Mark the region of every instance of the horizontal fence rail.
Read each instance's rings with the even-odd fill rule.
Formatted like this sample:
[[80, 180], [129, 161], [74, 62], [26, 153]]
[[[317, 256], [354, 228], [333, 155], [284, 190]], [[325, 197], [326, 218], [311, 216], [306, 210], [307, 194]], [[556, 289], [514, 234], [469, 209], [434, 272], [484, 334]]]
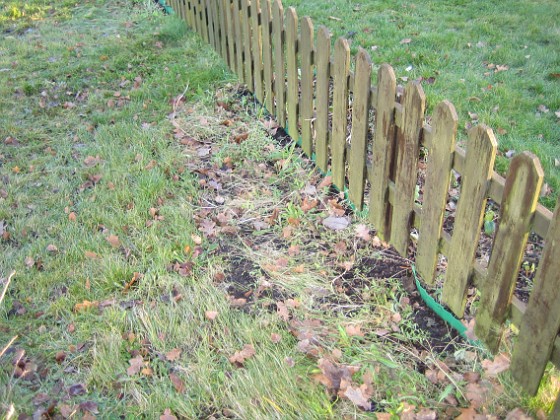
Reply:
[[[400, 254], [406, 256], [412, 241], [416, 244], [416, 267], [427, 284], [435, 284], [439, 258], [443, 255], [447, 260], [442, 300], [459, 318], [464, 315], [467, 291], [472, 283], [482, 292], [476, 319], [476, 334], [492, 352], [498, 350], [505, 322], [509, 319], [520, 328], [514, 348], [511, 368], [514, 377], [531, 393], [536, 393], [548, 360], [560, 367], [560, 307], [557, 303], [560, 296], [560, 201], [554, 213], [537, 203], [544, 175], [539, 160], [527, 151], [513, 157], [506, 179], [492, 170], [498, 146], [492, 130], [482, 124], [468, 130], [468, 149], [464, 150], [455, 144], [459, 117], [449, 101], [439, 103], [430, 119], [426, 114], [426, 99], [421, 85], [414, 81], [399, 90], [393, 68], [385, 63], [378, 68], [376, 85], [372, 85], [372, 62], [366, 51], [361, 48], [355, 58], [353, 72], [348, 40], [340, 38], [333, 43], [331, 33], [323, 26], [316, 32], [310, 18], [299, 19], [294, 8], [284, 9], [281, 0], [170, 0], [171, 6], [206, 42], [210, 43], [292, 138], [301, 140], [303, 151], [314, 158], [320, 170], [330, 171], [336, 188], [348, 191], [349, 200], [359, 209], [368, 202], [369, 219], [383, 240], [393, 245]], [[512, 295], [530, 232], [543, 238], [545, 244], [537, 271], [534, 289], [527, 304]], [[489, 262], [485, 267], [475, 259], [488, 199], [499, 205], [499, 224], [494, 237]], [[442, 227], [453, 174], [460, 175], [460, 191], [452, 234]], [[425, 156], [422, 200], [416, 198], [421, 150]]]

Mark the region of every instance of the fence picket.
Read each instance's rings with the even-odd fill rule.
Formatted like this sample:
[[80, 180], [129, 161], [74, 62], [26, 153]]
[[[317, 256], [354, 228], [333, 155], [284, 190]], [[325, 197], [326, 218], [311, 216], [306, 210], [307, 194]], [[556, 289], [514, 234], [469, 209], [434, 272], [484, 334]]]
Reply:
[[235, 54], [236, 62], [235, 71], [241, 83], [246, 83], [245, 70], [244, 72], [243, 50], [243, 46], [241, 14], [239, 7], [239, 0], [234, 0], [232, 3], [233, 8], [232, 11], [232, 16], [234, 24]]
[[369, 219], [377, 231], [377, 235], [383, 240], [388, 241], [390, 237], [390, 206], [388, 200], [388, 189], [391, 168], [394, 151], [394, 138], [395, 130], [394, 115], [396, 91], [396, 79], [393, 68], [387, 64], [382, 64], [378, 71], [377, 86], [377, 96], [375, 126], [372, 159], [372, 167], [370, 185]]
[[312, 120], [314, 112], [313, 101], [313, 75], [314, 71], [313, 62], [314, 36], [314, 29], [312, 21], [309, 17], [303, 17], [301, 27], [301, 90], [300, 113], [301, 136], [302, 142], [302, 149], [308, 156], [312, 156]]
[[331, 34], [327, 28], [323, 26], [319, 30], [317, 36], [317, 47], [315, 55], [316, 60], [316, 97], [315, 106], [316, 110], [315, 133], [316, 164], [323, 172], [327, 172], [328, 158], [328, 118], [330, 99], [329, 91], [330, 89], [330, 63], [331, 41]]
[[227, 15], [226, 8], [229, 7], [227, 0], [219, 0], [217, 11], [219, 18], [219, 25], [220, 47], [221, 55], [225, 62], [229, 65], [228, 48], [228, 41], [227, 28], [226, 17]]
[[471, 276], [485, 210], [488, 183], [492, 176], [497, 147], [497, 143], [492, 130], [482, 124], [472, 128], [468, 133], [469, 137], [465, 168], [461, 175], [461, 192], [455, 216], [453, 234], [449, 251], [447, 255], [448, 262], [445, 281], [443, 288], [443, 300], [457, 316], [462, 317], [464, 313], [468, 283]]
[[193, 0], [178, 0], [181, 1], [184, 6], [183, 13], [184, 17], [187, 21], [192, 30], [197, 30], [196, 27], [196, 22], [195, 18]]
[[497, 352], [502, 334], [502, 325], [505, 320], [511, 301], [521, 261], [529, 233], [531, 220], [536, 207], [544, 175], [540, 163], [536, 157], [527, 151], [512, 158], [506, 181], [503, 198], [500, 208], [500, 217], [489, 264], [487, 278], [482, 286], [480, 304], [476, 319], [475, 333], [487, 346], [493, 353]]
[[206, 13], [207, 21], [206, 25], [208, 34], [208, 41], [211, 46], [216, 49], [215, 27], [214, 22], [214, 16], [213, 12], [215, 0], [204, 0], [205, 4], [204, 9]]
[[559, 198], [548, 233], [545, 239], [545, 245], [534, 282], [534, 287], [519, 329], [519, 335], [516, 341], [511, 363], [512, 376], [533, 396], [537, 391], [546, 366], [551, 354], [554, 342], [560, 328], [560, 307], [557, 303], [560, 299], [560, 258], [557, 257], [560, 253], [560, 200]]
[[252, 37], [253, 35], [252, 44], [253, 72], [254, 76], [254, 92], [258, 100], [262, 103], [264, 98], [263, 91], [263, 74], [262, 51], [263, 46], [262, 41], [261, 30], [259, 21], [260, 7], [260, 0], [252, 0], [250, 12], [251, 16]]
[[350, 65], [350, 48], [347, 40], [343, 38], [339, 38], [335, 44], [333, 71], [333, 103], [332, 126], [331, 157], [332, 183], [342, 191], [345, 186], [345, 158], [347, 131], [348, 91], [348, 80]]
[[372, 64], [369, 56], [365, 50], [360, 48], [356, 57], [355, 74], [355, 78], [353, 91], [352, 114], [351, 141], [348, 176], [349, 180], [349, 199], [353, 202], [357, 209], [361, 210], [363, 206], [364, 187], [365, 177], [365, 168], [367, 152], [368, 124]]
[[404, 114], [402, 127], [397, 127], [396, 133], [395, 168], [395, 199], [391, 221], [391, 242], [397, 251], [403, 256], [407, 256], [410, 237], [411, 219], [414, 205], [418, 166], [420, 141], [420, 135], [424, 118], [426, 98], [422, 88], [419, 82], [409, 82], [405, 88], [403, 100], [403, 109]]
[[284, 128], [286, 124], [285, 82], [285, 67], [283, 33], [284, 35], [284, 9], [281, 0], [275, 0], [272, 6], [272, 20], [273, 38], [274, 60], [274, 84], [276, 104], [276, 112], [277, 122]]
[[443, 219], [450, 182], [456, 131], [458, 122], [458, 117], [454, 107], [449, 101], [442, 101], [434, 112], [432, 130], [432, 137], [429, 149], [423, 197], [421, 226], [420, 224], [416, 262], [418, 271], [426, 283], [431, 284], [435, 281], [435, 274], [439, 250], [439, 245], [442, 234]]
[[294, 7], [290, 7], [286, 13], [286, 49], [285, 49], [287, 69], [287, 129], [288, 133], [294, 140], [298, 140], [298, 117], [299, 95], [298, 70], [297, 56], [298, 52], [298, 17]]
[[199, 0], [199, 4], [201, 12], [201, 24], [202, 36], [205, 42], [209, 43], [210, 41], [209, 34], [208, 15], [205, 0]]
[[233, 10], [233, 6], [230, 0], [223, 0], [224, 4], [225, 14], [225, 22], [227, 34], [228, 54], [228, 64], [231, 70], [236, 71], [237, 62], [236, 59], [236, 47], [235, 42], [236, 38], [235, 31]]
[[249, 14], [250, 12], [248, 0], [241, 0], [241, 6], [240, 15], [241, 21], [240, 23], [242, 35], [242, 42], [241, 46], [243, 51], [243, 61], [245, 77], [245, 83], [250, 91], [254, 91], [254, 83], [252, 61], [251, 44], [252, 46], [251, 37], [251, 27]]
[[220, 31], [220, 18], [218, 12], [218, 6], [221, 0], [209, 0], [210, 2], [211, 14], [213, 34], [214, 41], [213, 44], [215, 51], [219, 54], [221, 54]]
[[273, 80], [272, 42], [271, 37], [271, 5], [270, 0], [264, 0], [261, 9], [261, 36], [263, 48], [262, 55], [263, 53], [264, 81], [263, 93], [265, 106], [270, 114], [275, 115], [274, 103]]

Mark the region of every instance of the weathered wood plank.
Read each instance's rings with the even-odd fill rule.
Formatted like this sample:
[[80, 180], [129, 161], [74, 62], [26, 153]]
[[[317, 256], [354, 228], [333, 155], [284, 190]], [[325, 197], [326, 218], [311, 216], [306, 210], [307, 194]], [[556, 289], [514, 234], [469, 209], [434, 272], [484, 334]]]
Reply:
[[298, 38], [298, 17], [295, 8], [291, 7], [286, 11], [286, 49], [285, 49], [287, 68], [287, 130], [292, 139], [297, 141], [299, 137], [298, 128], [299, 85], [298, 78], [298, 62], [297, 58]]
[[277, 122], [284, 128], [286, 125], [285, 74], [284, 43], [284, 11], [281, 0], [275, 0], [272, 6], [272, 19], [274, 62], [274, 84], [276, 104], [276, 114]]
[[224, 0], [225, 16], [225, 24], [227, 36], [228, 52], [228, 64], [231, 70], [235, 72], [237, 68], [236, 49], [235, 41], [236, 41], [233, 6], [229, 0]]
[[273, 68], [272, 52], [273, 50], [272, 44], [271, 27], [271, 5], [270, 0], [264, 0], [261, 9], [261, 33], [263, 49], [263, 60], [264, 74], [263, 91], [265, 107], [271, 115], [275, 115], [274, 102]]
[[208, 0], [210, 3], [210, 7], [212, 20], [213, 38], [213, 42], [212, 44], [216, 52], [221, 55], [220, 32], [220, 18], [218, 12], [218, 7], [221, 0]]
[[241, 13], [239, 7], [239, 1], [235, 0], [232, 3], [232, 15], [234, 26], [235, 60], [236, 62], [235, 71], [241, 83], [246, 83], [246, 80], [244, 66], [244, 56], [242, 26], [241, 17]]
[[228, 53], [228, 43], [227, 20], [227, 8], [229, 8], [228, 0], [218, 0], [219, 2], [218, 10], [219, 20], [219, 27], [220, 43], [221, 55], [224, 60], [229, 66], [230, 64]]
[[544, 175], [540, 163], [536, 157], [528, 152], [523, 152], [512, 159], [509, 169], [500, 210], [499, 223], [495, 237], [489, 264], [487, 278], [482, 287], [480, 303], [476, 318], [475, 333], [493, 353], [497, 352], [502, 335], [503, 323], [507, 317], [521, 261], [530, 229], [531, 220], [536, 207]]
[[382, 64], [378, 71], [377, 84], [378, 90], [375, 123], [374, 139], [372, 157], [372, 167], [370, 181], [369, 219], [377, 231], [377, 235], [383, 240], [388, 241], [390, 237], [390, 211], [391, 207], [388, 201], [388, 187], [390, 180], [391, 167], [393, 162], [395, 137], [395, 122], [394, 117], [396, 90], [396, 79], [393, 68], [387, 64]]
[[403, 99], [403, 119], [402, 126], [396, 129], [395, 176], [396, 195], [391, 222], [391, 243], [402, 256], [407, 256], [410, 238], [411, 220], [414, 204], [419, 155], [420, 135], [423, 124], [426, 102], [426, 98], [419, 82], [409, 82], [405, 89]]
[[[252, 0], [250, 7], [251, 18], [252, 44], [252, 58], [253, 62], [254, 88], [254, 92], [259, 102], [263, 102], [264, 97], [262, 52], [263, 48], [261, 30], [259, 21], [260, 7], [260, 0]], [[267, 44], [266, 49], [271, 48]]]
[[533, 395], [537, 392], [542, 377], [553, 348], [560, 326], [560, 278], [560, 200], [559, 198], [549, 231], [545, 239], [545, 245], [534, 281], [534, 285], [519, 331], [519, 335], [516, 341], [513, 353], [511, 367], [513, 376], [523, 387], [526, 391]]
[[243, 61], [244, 77], [245, 83], [250, 91], [254, 93], [254, 83], [252, 59], [251, 47], [252, 43], [251, 36], [250, 14], [249, 1], [247, 0], [241, 0], [241, 8], [240, 12], [242, 37]]
[[349, 198], [360, 211], [363, 207], [365, 176], [365, 166], [367, 154], [368, 123], [369, 119], [369, 98], [371, 83], [371, 79], [372, 65], [370, 57], [364, 49], [360, 48], [356, 58], [356, 64], [352, 110], [351, 145], [349, 156], [349, 167], [348, 171], [349, 185]]
[[194, 0], [186, 0], [186, 4], [184, 0], [178, 0], [182, 2], [185, 7], [184, 10], [184, 17], [193, 31], [196, 31], [196, 23], [194, 9]]
[[349, 100], [348, 91], [348, 77], [350, 66], [350, 48], [347, 40], [343, 38], [339, 38], [335, 43], [334, 54], [333, 75], [333, 103], [332, 126], [331, 155], [331, 167], [333, 184], [342, 191], [345, 186], [345, 162], [347, 130], [347, 117]]
[[315, 132], [315, 137], [316, 163], [322, 172], [326, 172], [328, 163], [328, 117], [330, 102], [329, 88], [330, 72], [331, 32], [324, 26], [319, 29], [317, 37], [317, 47], [315, 55], [316, 61], [316, 98], [315, 105], [316, 111]]
[[439, 244], [442, 233], [443, 219], [450, 182], [452, 162], [458, 119], [454, 106], [447, 100], [439, 104], [434, 113], [433, 120], [432, 141], [429, 148], [422, 208], [422, 218], [420, 227], [416, 262], [418, 270], [426, 283], [433, 284], [434, 280], [439, 250]]
[[469, 137], [465, 168], [462, 174], [461, 192], [456, 212], [452, 239], [449, 253], [447, 257], [448, 263], [443, 291], [443, 300], [458, 317], [462, 317], [465, 309], [466, 295], [469, 281], [473, 272], [474, 261], [484, 215], [487, 198], [487, 188], [492, 175], [497, 147], [497, 142], [491, 130], [483, 125], [478, 125], [469, 131]]
[[214, 13], [213, 11], [215, 3], [215, 0], [204, 0], [205, 6], [204, 8], [206, 12], [207, 22], [208, 42], [215, 50], [216, 48], [215, 28], [214, 21]]
[[313, 81], [314, 75], [313, 57], [314, 43], [314, 29], [312, 21], [309, 17], [303, 17], [301, 25], [301, 90], [300, 113], [301, 137], [303, 150], [308, 156], [312, 156], [312, 122], [314, 111], [313, 97], [314, 93]]
[[205, 42], [209, 43], [208, 18], [208, 14], [207, 12], [205, 0], [199, 0], [200, 13], [201, 17], [200, 16], [201, 22], [201, 34]]

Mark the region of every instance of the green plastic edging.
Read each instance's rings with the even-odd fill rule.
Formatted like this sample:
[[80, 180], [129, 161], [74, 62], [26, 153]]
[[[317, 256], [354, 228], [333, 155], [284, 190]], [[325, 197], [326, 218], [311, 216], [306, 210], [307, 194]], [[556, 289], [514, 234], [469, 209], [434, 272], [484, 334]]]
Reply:
[[171, 15], [175, 14], [175, 13], [172, 7], [168, 5], [167, 5], [165, 0], [157, 0], [157, 3], [163, 8], [165, 13]]

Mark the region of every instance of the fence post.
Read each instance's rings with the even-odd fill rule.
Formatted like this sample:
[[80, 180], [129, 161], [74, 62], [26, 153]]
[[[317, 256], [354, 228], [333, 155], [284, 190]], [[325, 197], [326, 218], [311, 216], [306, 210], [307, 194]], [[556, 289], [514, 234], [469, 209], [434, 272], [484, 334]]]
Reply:
[[396, 128], [395, 173], [395, 199], [393, 203], [393, 211], [391, 219], [391, 243], [402, 256], [407, 256], [410, 237], [411, 220], [415, 198], [419, 155], [420, 135], [423, 125], [426, 99], [422, 88], [419, 82], [409, 82], [405, 88], [403, 100], [403, 121], [402, 126]]
[[368, 125], [371, 82], [371, 59], [365, 50], [360, 48], [356, 58], [355, 73], [353, 93], [352, 114], [351, 143], [348, 174], [349, 182], [349, 199], [353, 202], [357, 209], [361, 210], [363, 206], [364, 187], [365, 177], [365, 168], [367, 153]]
[[533, 155], [527, 151], [513, 158], [507, 175], [500, 211], [500, 217], [489, 264], [487, 276], [482, 286], [480, 304], [476, 318], [475, 333], [487, 346], [491, 352], [497, 353], [502, 333], [502, 325], [507, 316], [529, 232], [531, 220], [536, 207], [544, 175], [539, 160]]
[[302, 18], [301, 31], [301, 89], [300, 116], [302, 147], [303, 151], [310, 157], [312, 156], [312, 120], [314, 111], [313, 102], [313, 69], [314, 29], [312, 21], [309, 17]]
[[423, 196], [421, 226], [420, 224], [416, 263], [418, 270], [426, 283], [433, 284], [434, 280], [439, 250], [439, 244], [442, 231], [443, 218], [449, 188], [458, 119], [454, 106], [449, 101], [444, 101], [436, 108], [432, 121], [432, 137], [430, 143]]
[[215, 0], [205, 0], [205, 4], [204, 8], [206, 15], [207, 22], [206, 23], [208, 38], [207, 42], [215, 49], [216, 49], [215, 25], [214, 16], [213, 9], [214, 11]]
[[461, 192], [456, 212], [453, 233], [449, 252], [447, 256], [448, 263], [445, 282], [443, 288], [443, 300], [458, 317], [462, 317], [464, 313], [468, 283], [471, 276], [485, 210], [488, 184], [492, 176], [497, 146], [496, 140], [491, 129], [483, 125], [479, 125], [472, 128], [468, 134], [469, 139], [464, 170], [461, 175]]
[[377, 235], [383, 240], [388, 241], [390, 237], [390, 206], [388, 198], [388, 188], [394, 152], [395, 119], [396, 78], [392, 67], [384, 63], [378, 70], [377, 85], [377, 99], [371, 173], [370, 188], [369, 219], [377, 231]]
[[345, 160], [347, 129], [347, 118], [349, 98], [348, 95], [348, 79], [350, 67], [350, 48], [347, 40], [343, 38], [339, 38], [335, 44], [333, 70], [333, 100], [332, 123], [331, 162], [332, 177], [334, 185], [342, 191], [345, 186]]
[[280, 126], [285, 127], [286, 123], [285, 82], [284, 38], [284, 9], [281, 0], [275, 0], [272, 6], [272, 21], [273, 37], [274, 61], [274, 83], [276, 102], [276, 114], [277, 120]]
[[549, 358], [557, 335], [560, 328], [560, 306], [558, 302], [560, 298], [560, 240], [560, 200], [559, 198], [545, 241], [545, 245], [534, 281], [534, 287], [530, 296], [526, 311], [522, 319], [514, 349], [511, 364], [512, 376], [532, 395], [536, 393]]
[[317, 37], [317, 47], [315, 55], [316, 67], [316, 119], [315, 123], [316, 131], [316, 140], [315, 144], [316, 156], [316, 163], [322, 172], [326, 172], [328, 163], [328, 118], [330, 99], [329, 91], [330, 89], [330, 63], [331, 41], [331, 34], [327, 28], [323, 26], [319, 29]]

